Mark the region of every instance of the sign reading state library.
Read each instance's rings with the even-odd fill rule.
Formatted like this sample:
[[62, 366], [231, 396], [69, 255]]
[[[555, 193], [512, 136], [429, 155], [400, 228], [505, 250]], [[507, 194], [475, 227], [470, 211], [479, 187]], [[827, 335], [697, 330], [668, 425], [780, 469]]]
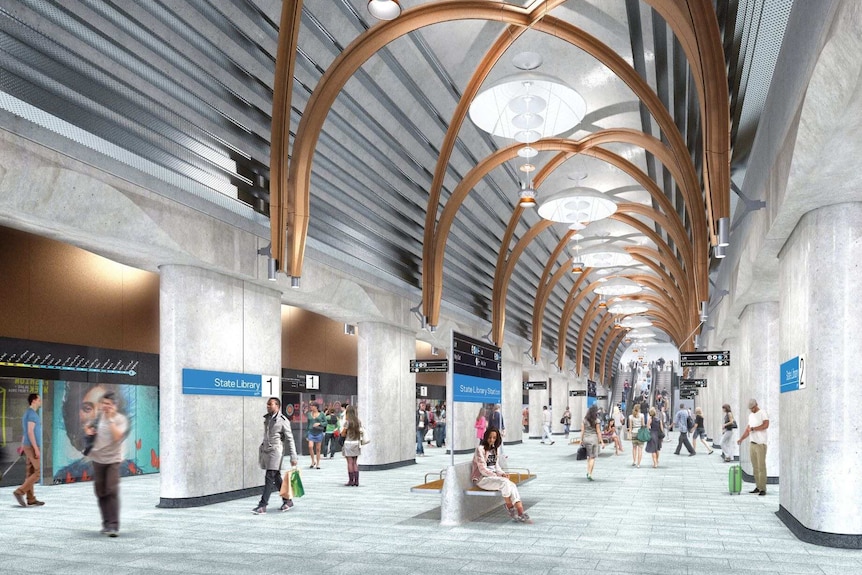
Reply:
[[262, 397], [280, 396], [281, 380], [280, 376], [274, 375], [246, 374], [238, 373], [209, 371], [184, 368], [182, 374], [183, 394]]
[[453, 399], [460, 402], [497, 403], [501, 402], [501, 349], [485, 342], [471, 338], [465, 335], [453, 332]]

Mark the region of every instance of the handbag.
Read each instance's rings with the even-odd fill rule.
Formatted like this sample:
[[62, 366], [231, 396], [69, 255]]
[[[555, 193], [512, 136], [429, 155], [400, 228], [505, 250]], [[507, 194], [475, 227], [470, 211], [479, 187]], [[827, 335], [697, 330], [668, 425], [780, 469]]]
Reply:
[[586, 446], [582, 445], [578, 448], [578, 449], [576, 453], [576, 460], [580, 461], [583, 460], [587, 459], [587, 450]]
[[279, 490], [279, 494], [283, 499], [287, 500], [291, 500], [293, 497], [293, 492], [291, 488], [291, 474], [294, 469], [289, 469], [291, 470], [286, 471], [282, 480], [281, 486]]
[[360, 445], [365, 445], [369, 443], [371, 441], [366, 432], [364, 428], [360, 428]]
[[637, 434], [637, 440], [643, 442], [648, 442], [651, 437], [650, 431], [645, 427], [639, 427]]

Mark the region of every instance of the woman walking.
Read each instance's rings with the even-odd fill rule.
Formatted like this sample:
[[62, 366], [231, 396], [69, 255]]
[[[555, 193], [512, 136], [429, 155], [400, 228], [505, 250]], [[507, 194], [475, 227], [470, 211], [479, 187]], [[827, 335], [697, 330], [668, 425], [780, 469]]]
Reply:
[[581, 445], [586, 448], [587, 458], [587, 480], [593, 481], [592, 473], [594, 468], [596, 458], [599, 452], [599, 445], [604, 446], [604, 442], [602, 439], [597, 407], [594, 403], [588, 410], [582, 424]]
[[481, 442], [485, 436], [488, 424], [485, 415], [485, 410], [484, 406], [479, 409], [478, 415], [475, 422], [476, 436], [478, 441]]
[[692, 436], [692, 447], [696, 450], [698, 437], [708, 451], [708, 454], [712, 454], [713, 450], [707, 442], [706, 437], [705, 427], [702, 409], [701, 407], [696, 407], [695, 412], [695, 419], [694, 417], [695, 424]]
[[662, 441], [665, 435], [664, 427], [661, 417], [657, 416], [657, 412], [655, 407], [651, 407], [649, 413], [648, 426], [650, 430], [650, 439], [647, 443], [645, 448], [646, 452], [652, 454], [653, 468], [658, 468], [660, 452], [662, 446]]
[[497, 429], [491, 427], [486, 430], [484, 436], [475, 450], [472, 462], [471, 479], [474, 484], [481, 489], [491, 491], [500, 491], [503, 496], [508, 515], [512, 520], [526, 523], [530, 522], [529, 516], [525, 513], [517, 487], [508, 477], [499, 464], [498, 450], [502, 442], [501, 436]]
[[720, 442], [723, 460], [727, 462], [733, 461], [733, 430], [738, 427], [733, 415], [729, 404], [725, 404], [721, 407], [724, 413], [723, 430]]
[[310, 468], [320, 469], [321, 447], [324, 437], [327, 423], [325, 415], [320, 412], [318, 404], [312, 401], [309, 405], [310, 410], [307, 414], [307, 437], [309, 454], [311, 458], [311, 463]]
[[345, 439], [341, 454], [346, 458], [349, 481], [344, 486], [359, 486], [359, 480], [358, 457], [361, 453], [361, 447], [363, 443], [368, 443], [365, 440], [365, 431], [357, 415], [354, 407], [351, 404], [347, 409], [345, 419], [345, 424], [341, 432], [342, 435]]
[[637, 439], [638, 432], [641, 427], [645, 425], [643, 417], [640, 410], [640, 405], [636, 403], [631, 414], [628, 419], [628, 430], [632, 444], [632, 451], [633, 461], [632, 465], [639, 469], [643, 453], [643, 442]]

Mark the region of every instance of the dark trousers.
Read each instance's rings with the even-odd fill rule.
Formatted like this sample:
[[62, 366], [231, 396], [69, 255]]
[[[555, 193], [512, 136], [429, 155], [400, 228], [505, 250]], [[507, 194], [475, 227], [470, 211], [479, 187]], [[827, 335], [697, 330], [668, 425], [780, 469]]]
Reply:
[[119, 530], [119, 513], [120, 509], [119, 494], [119, 486], [120, 480], [119, 471], [120, 463], [102, 464], [93, 462], [94, 477], [94, 491], [97, 498], [102, 520], [102, 528], [110, 530]]
[[674, 454], [680, 454], [681, 449], [684, 445], [690, 454], [694, 454], [695, 451], [689, 441], [687, 433], [683, 432], [680, 432], [679, 437], [678, 444]]
[[[264, 490], [260, 501], [259, 506], [267, 506], [271, 495], [274, 490], [276, 493], [280, 492], [282, 485], [282, 475], [280, 470], [267, 470], [265, 476]], [[287, 500], [283, 498], [283, 502], [287, 502]]]
[[333, 457], [336, 450], [336, 439], [333, 433], [325, 433], [322, 449], [322, 454], [324, 457], [328, 454]]

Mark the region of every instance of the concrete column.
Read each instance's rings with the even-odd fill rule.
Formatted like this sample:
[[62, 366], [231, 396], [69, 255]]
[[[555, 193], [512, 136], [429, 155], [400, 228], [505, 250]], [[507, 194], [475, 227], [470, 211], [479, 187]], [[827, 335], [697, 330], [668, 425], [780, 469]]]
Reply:
[[[740, 386], [740, 408], [736, 415], [740, 425], [739, 434], [743, 431], [747, 424], [749, 415], [748, 402], [750, 398], [756, 399], [760, 408], [765, 410], [769, 416], [770, 426], [768, 430], [767, 469], [768, 483], [777, 483], [779, 475], [779, 458], [780, 446], [778, 441], [780, 425], [778, 376], [780, 363], [778, 357], [779, 307], [778, 302], [766, 302], [747, 305], [740, 317], [740, 359], [739, 364]], [[740, 458], [745, 480], [753, 482], [753, 470], [750, 460], [748, 439], [741, 445]]]
[[[862, 421], [858, 415], [859, 354], [862, 349], [862, 307], [859, 303], [861, 268], [858, 249], [862, 243], [862, 203], [845, 203], [825, 207], [808, 213], [801, 219], [779, 255], [780, 295], [780, 361], [805, 354], [806, 388], [781, 394], [780, 414], [793, 424], [776, 433], [770, 425], [770, 447], [780, 440], [781, 478], [779, 517], [803, 540], [832, 546], [862, 548], [862, 516], [859, 512], [859, 495], [862, 491], [862, 460], [858, 452]], [[777, 371], [772, 385], [778, 388]]]
[[523, 369], [520, 359], [514, 359], [508, 356], [505, 347], [502, 365], [502, 384], [503, 390], [502, 409], [503, 421], [506, 428], [505, 444], [512, 444], [521, 443], [523, 438], [522, 415], [522, 404], [523, 384], [522, 379]]
[[552, 409], [552, 433], [555, 435], [564, 435], [564, 425], [560, 422], [568, 402], [568, 383], [565, 373], [555, 373], [551, 378], [550, 389], [550, 393]]
[[[569, 403], [572, 415], [572, 424], [571, 429], [573, 433], [580, 433], [583, 419], [587, 410], [587, 399], [586, 395], [570, 398]], [[587, 388], [587, 375], [582, 375], [573, 377], [570, 389], [582, 391], [586, 394]]]
[[[542, 417], [543, 407], [548, 405], [549, 390], [529, 390], [529, 438], [534, 439], [540, 439], [542, 435]], [[549, 375], [546, 371], [533, 368], [528, 370], [529, 381], [548, 381]]]
[[182, 368], [189, 368], [240, 373], [281, 374], [281, 335], [280, 292], [199, 268], [176, 265], [161, 266], [160, 283], [160, 450], [161, 456], [160, 505], [167, 507], [188, 507], [248, 496], [263, 484], [264, 472], [258, 465], [258, 447], [262, 439], [266, 398], [187, 395], [182, 394]]
[[363, 447], [359, 462], [360, 470], [386, 469], [415, 463], [416, 440], [415, 423], [415, 375], [409, 372], [409, 362], [415, 355], [415, 332], [380, 322], [360, 322], [357, 326], [357, 345], [358, 415], [371, 438], [372, 442]]
[[[742, 350], [736, 337], [725, 339], [722, 348], [731, 352], [731, 365], [724, 370], [726, 378], [720, 390], [718, 406], [720, 411], [721, 406], [725, 403], [730, 405], [734, 417], [743, 429], [747, 420], [747, 406], [743, 406], [740, 397], [740, 366], [742, 358]], [[737, 459], [739, 450], [735, 443], [735, 439], [739, 437], [740, 429], [734, 431], [733, 456]], [[723, 412], [719, 411], [719, 425], [723, 423]], [[716, 439], [720, 441], [721, 436], [719, 431]]]

